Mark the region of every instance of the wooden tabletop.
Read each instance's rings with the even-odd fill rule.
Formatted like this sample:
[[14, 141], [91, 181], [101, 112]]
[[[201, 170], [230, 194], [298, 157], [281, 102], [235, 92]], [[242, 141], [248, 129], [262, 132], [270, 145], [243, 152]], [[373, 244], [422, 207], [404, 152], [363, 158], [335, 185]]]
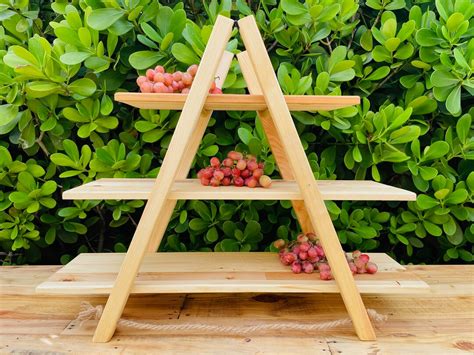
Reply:
[[[267, 331], [245, 336], [233, 334], [209, 334], [205, 332], [161, 332], [143, 331], [127, 328], [120, 328], [110, 343], [94, 344], [90, 341], [97, 321], [88, 321], [81, 325], [73, 321], [78, 313], [81, 301], [88, 301], [95, 305], [106, 303], [106, 297], [71, 296], [63, 297], [36, 295], [34, 289], [61, 266], [25, 266], [0, 268], [0, 352], [41, 353], [47, 352], [64, 353], [86, 353], [109, 352], [174, 354], [179, 353], [246, 354], [416, 354], [471, 354], [474, 350], [474, 266], [420, 266], [407, 266], [432, 287], [428, 293], [415, 295], [367, 295], [363, 297], [367, 307], [388, 316], [387, 322], [375, 324], [378, 340], [373, 342], [359, 342], [350, 325], [323, 332], [279, 331]], [[346, 318], [347, 314], [340, 296], [336, 294], [206, 294], [179, 295], [162, 294], [158, 295], [135, 295], [129, 299], [123, 318], [166, 324], [201, 323], [217, 325], [241, 325], [298, 321], [306, 323]]]

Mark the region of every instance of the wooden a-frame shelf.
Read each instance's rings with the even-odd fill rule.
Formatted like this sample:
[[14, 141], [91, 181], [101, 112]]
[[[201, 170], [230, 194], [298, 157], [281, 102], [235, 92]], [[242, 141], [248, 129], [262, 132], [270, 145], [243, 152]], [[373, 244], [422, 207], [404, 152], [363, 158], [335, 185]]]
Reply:
[[[176, 180], [167, 197], [174, 200], [297, 200], [304, 200], [296, 181], [274, 180], [270, 188], [255, 188], [228, 186], [214, 187], [204, 186], [196, 179], [188, 179], [184, 180]], [[416, 201], [416, 193], [372, 181], [360, 180], [318, 180], [318, 186], [324, 200], [407, 201]], [[151, 194], [155, 179], [123, 178], [107, 179], [103, 178], [63, 192], [63, 199], [68, 200], [113, 200], [135, 200], [140, 199], [147, 200]]]
[[[188, 94], [170, 94], [117, 92], [115, 95], [115, 100], [137, 108], [146, 109], [180, 110], [184, 107]], [[299, 95], [286, 95], [284, 97], [290, 111], [316, 111], [321, 110], [326, 111], [338, 109], [359, 104], [361, 99], [357, 96], [321, 96]], [[204, 109], [208, 110], [225, 111], [237, 110], [238, 111], [259, 111], [267, 108], [263, 95], [225, 94], [209, 94], [204, 104]]]
[[[376, 336], [361, 297], [359, 293], [401, 293], [426, 291], [428, 286], [385, 254], [373, 254], [372, 258], [380, 267], [376, 275], [352, 275], [324, 200], [381, 200], [412, 201], [417, 197], [412, 192], [370, 181], [316, 181], [289, 111], [327, 111], [359, 104], [360, 98], [353, 96], [285, 96], [282, 92], [255, 20], [251, 15], [238, 20], [240, 34], [246, 50], [236, 55], [250, 95], [209, 95], [209, 88], [215, 79], [221, 88], [234, 55], [225, 50], [234, 26], [234, 20], [218, 15], [189, 94], [168, 94], [116, 93], [115, 100], [143, 109], [183, 110], [156, 179], [101, 179], [64, 192], [64, 199], [147, 199], [146, 205], [126, 254], [81, 254], [38, 287], [36, 292], [44, 294], [110, 294], [94, 335], [93, 342], [108, 342], [113, 335], [130, 293], [247, 292], [340, 292], [359, 339], [364, 340], [375, 340]], [[324, 250], [335, 281], [320, 281], [318, 273], [294, 275], [288, 267], [281, 265], [275, 253], [156, 253], [176, 205], [178, 199], [290, 200], [302, 231], [316, 233]], [[282, 177], [268, 188], [207, 187], [192, 179], [186, 179], [213, 110], [256, 110]]]

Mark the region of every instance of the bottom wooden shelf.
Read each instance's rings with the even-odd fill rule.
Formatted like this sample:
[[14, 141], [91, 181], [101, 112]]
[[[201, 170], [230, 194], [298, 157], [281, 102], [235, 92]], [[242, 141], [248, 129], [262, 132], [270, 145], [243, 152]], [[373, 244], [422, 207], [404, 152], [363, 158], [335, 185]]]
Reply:
[[[277, 254], [256, 252], [248, 253], [154, 253], [146, 255], [131, 293], [209, 293], [264, 292], [299, 293], [338, 293], [339, 289], [334, 281], [321, 281], [318, 273], [308, 274], [294, 274], [286, 267], [279, 262]], [[38, 294], [109, 294], [125, 254], [121, 253], [85, 253], [78, 256], [35, 289]], [[356, 283], [361, 293], [402, 293], [425, 292], [430, 288], [426, 283], [385, 254], [375, 253], [368, 255], [379, 265], [379, 273], [372, 275], [355, 275]]]

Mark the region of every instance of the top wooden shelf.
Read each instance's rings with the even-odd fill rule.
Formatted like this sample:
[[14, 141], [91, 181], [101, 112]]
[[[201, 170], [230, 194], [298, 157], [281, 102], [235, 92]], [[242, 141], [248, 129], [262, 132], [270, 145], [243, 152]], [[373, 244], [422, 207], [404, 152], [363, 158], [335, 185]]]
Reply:
[[[183, 94], [136, 93], [124, 92], [119, 92], [115, 94], [115, 100], [138, 108], [147, 109], [181, 110], [183, 107], [188, 95]], [[321, 96], [299, 95], [286, 95], [285, 99], [290, 111], [328, 111], [356, 105], [360, 103], [360, 97], [356, 96]], [[206, 110], [225, 111], [231, 110], [240, 111], [259, 111], [268, 109], [263, 95], [229, 94], [209, 94], [204, 106]]]

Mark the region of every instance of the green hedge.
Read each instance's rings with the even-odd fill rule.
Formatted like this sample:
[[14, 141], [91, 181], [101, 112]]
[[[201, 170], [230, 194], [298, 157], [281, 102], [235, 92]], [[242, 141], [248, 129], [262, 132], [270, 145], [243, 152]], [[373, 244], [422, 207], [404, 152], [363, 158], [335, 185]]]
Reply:
[[[330, 202], [326, 203], [345, 248], [385, 251], [404, 263], [472, 262], [473, 248], [474, 144], [473, 131], [474, 5], [468, 0], [411, 1], [407, 0], [314, 0], [210, 1], [158, 2], [154, 0], [92, 0], [54, 1], [0, 0], [0, 230], [1, 258], [4, 263], [64, 263], [80, 252], [125, 251], [144, 206], [144, 201], [62, 201], [61, 191], [103, 177], [156, 177], [180, 112], [139, 110], [113, 102], [113, 93], [120, 90], [137, 91], [136, 76], [158, 63], [171, 70], [182, 69], [199, 61], [218, 13], [236, 18], [255, 14], [283, 90], [286, 94], [361, 95], [362, 105], [330, 112], [294, 113], [294, 120], [316, 179], [371, 179], [417, 192], [417, 202]], [[202, 250], [231, 251], [266, 250], [275, 238], [293, 239], [299, 229], [288, 201], [249, 201], [179, 202], [160, 249], [168, 251]], [[223, 156], [232, 149], [254, 153], [266, 162], [265, 172], [277, 178], [278, 172], [255, 112], [215, 112], [195, 160], [194, 172], [208, 163], [209, 156]], [[245, 85], [235, 59], [223, 91], [243, 94]], [[236, 31], [227, 48], [236, 53], [243, 47]]]

